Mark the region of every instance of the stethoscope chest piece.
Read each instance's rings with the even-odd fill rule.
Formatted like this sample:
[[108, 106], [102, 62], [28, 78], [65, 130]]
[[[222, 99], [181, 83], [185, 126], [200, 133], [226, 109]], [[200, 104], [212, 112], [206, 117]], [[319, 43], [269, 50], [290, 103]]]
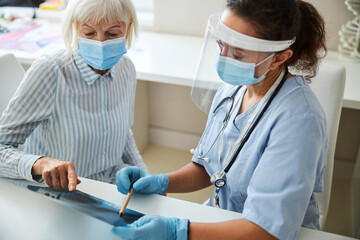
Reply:
[[221, 188], [226, 185], [226, 175], [224, 174], [222, 175], [221, 173], [217, 172], [215, 173], [211, 176], [211, 180], [210, 178], [212, 184], [217, 188]]

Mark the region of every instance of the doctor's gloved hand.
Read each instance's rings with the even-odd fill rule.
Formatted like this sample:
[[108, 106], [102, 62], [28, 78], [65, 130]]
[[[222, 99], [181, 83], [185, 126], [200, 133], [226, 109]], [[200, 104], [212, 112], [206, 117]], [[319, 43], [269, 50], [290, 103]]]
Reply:
[[168, 218], [160, 216], [154, 215], [146, 215], [129, 225], [123, 226], [114, 227], [112, 230], [113, 233], [119, 236], [124, 240], [131, 239], [141, 240], [146, 239], [160, 240], [164, 239], [165, 240], [169, 239], [186, 240], [188, 239], [188, 229], [189, 221], [188, 219]]
[[117, 177], [116, 183], [118, 191], [124, 194], [128, 193], [131, 183], [133, 183], [134, 192], [140, 193], [153, 194], [158, 194], [163, 195], [168, 187], [169, 181], [168, 177], [162, 173], [158, 175], [153, 175], [146, 171], [138, 167], [131, 166], [133, 167], [128, 167], [124, 168], [117, 172], [116, 179]]

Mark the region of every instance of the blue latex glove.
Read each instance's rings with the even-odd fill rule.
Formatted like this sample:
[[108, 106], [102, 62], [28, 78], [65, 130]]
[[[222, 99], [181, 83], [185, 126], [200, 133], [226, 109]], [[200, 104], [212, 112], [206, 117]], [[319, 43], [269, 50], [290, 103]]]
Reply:
[[117, 172], [116, 178], [117, 178], [116, 184], [118, 191], [124, 194], [128, 193], [131, 183], [133, 183], [133, 187], [135, 192], [139, 193], [154, 194], [152, 193], [163, 195], [168, 187], [169, 181], [168, 177], [162, 173], [158, 175], [152, 175], [148, 172], [138, 167], [132, 167], [128, 167], [124, 168]]
[[123, 226], [114, 227], [112, 230], [113, 233], [119, 236], [125, 240], [130, 239], [141, 240], [146, 239], [146, 240], [150, 239], [159, 240], [165, 239], [188, 240], [188, 227], [189, 221], [188, 219], [168, 218], [160, 216], [154, 215], [146, 215], [129, 225]]

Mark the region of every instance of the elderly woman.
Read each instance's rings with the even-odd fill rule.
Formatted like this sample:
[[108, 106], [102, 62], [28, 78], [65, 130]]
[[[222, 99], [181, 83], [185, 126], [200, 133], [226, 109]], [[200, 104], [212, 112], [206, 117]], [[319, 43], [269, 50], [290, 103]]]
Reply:
[[[0, 119], [0, 177], [21, 178], [31, 181], [44, 179], [48, 186], [58, 189], [66, 188], [73, 192], [79, 182], [78, 176], [114, 183], [117, 171], [125, 166], [138, 166], [145, 169], [145, 165], [138, 151], [130, 128], [133, 121], [134, 98], [136, 87], [136, 73], [132, 61], [125, 55], [132, 42], [133, 36], [137, 34], [138, 24], [134, 7], [130, 0], [71, 0], [67, 6], [63, 20], [62, 27], [66, 50], [55, 51], [41, 57], [34, 62], [25, 75], [21, 84]], [[18, 147], [24, 143], [22, 152]]]
[[[166, 174], [152, 175], [137, 167], [128, 167], [119, 171], [117, 185], [120, 192], [126, 193], [133, 182], [134, 192], [162, 194], [166, 192], [191, 192], [214, 184], [214, 192], [208, 204], [213, 206], [242, 213], [243, 218], [219, 223], [202, 223], [190, 222], [186, 219], [169, 218], [149, 215], [143, 217], [126, 227], [114, 227], [113, 232], [125, 239], [296, 239], [300, 227], [319, 229], [319, 214], [314, 193], [322, 191], [323, 187], [322, 179], [328, 148], [328, 140], [325, 115], [318, 101], [303, 76], [289, 73], [288, 66], [307, 73], [307, 79], [315, 75], [320, 57], [326, 52], [325, 43], [324, 21], [312, 5], [302, 0], [228, 0], [227, 7], [221, 14], [212, 15], [209, 19], [205, 41], [195, 81], [192, 95], [197, 105], [210, 110], [207, 125], [199, 144], [193, 152], [192, 162], [177, 171]], [[217, 91], [213, 101], [207, 101], [206, 97], [212, 94], [195, 94], [213, 87], [203, 82], [209, 79], [226, 82]], [[207, 102], [211, 105], [208, 109]]]

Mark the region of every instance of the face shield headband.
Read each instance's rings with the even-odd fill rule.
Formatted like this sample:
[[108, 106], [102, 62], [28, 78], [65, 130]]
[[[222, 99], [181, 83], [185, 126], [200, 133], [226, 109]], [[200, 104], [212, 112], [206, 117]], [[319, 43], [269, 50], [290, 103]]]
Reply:
[[225, 42], [236, 47], [248, 50], [262, 52], [278, 52], [286, 49], [290, 47], [295, 41], [295, 36], [293, 39], [289, 40], [280, 41], [276, 41], [261, 39], [249, 36], [236, 31], [228, 27], [220, 20], [221, 14], [215, 14], [210, 16], [208, 22], [208, 29], [216, 38], [220, 39]]
[[[225, 25], [221, 20], [221, 13], [217, 13], [209, 17], [204, 41], [201, 53], [191, 91], [192, 100], [198, 108], [207, 113], [209, 112], [213, 98], [217, 90], [225, 82], [218, 76], [225, 75], [229, 76], [229, 73], [235, 79], [240, 71], [233, 71], [233, 69], [239, 70], [237, 66], [241, 66], [243, 71], [245, 67], [250, 67], [253, 69], [245, 71], [250, 75], [253, 75], [254, 69], [258, 65], [260, 61], [256, 63], [247, 62], [243, 64], [235, 63], [238, 60], [232, 59], [228, 56], [223, 57], [219, 57], [219, 48], [218, 43], [221, 42], [225, 43], [233, 48], [237, 48], [251, 51], [255, 54], [263, 52], [272, 55], [272, 53], [281, 51], [287, 49], [295, 42], [295, 38], [291, 40], [279, 41], [266, 40], [253, 37], [243, 34], [232, 29]], [[262, 80], [264, 76], [263, 76], [257, 80]], [[249, 84], [244, 84], [247, 85], [252, 84], [249, 80]]]

